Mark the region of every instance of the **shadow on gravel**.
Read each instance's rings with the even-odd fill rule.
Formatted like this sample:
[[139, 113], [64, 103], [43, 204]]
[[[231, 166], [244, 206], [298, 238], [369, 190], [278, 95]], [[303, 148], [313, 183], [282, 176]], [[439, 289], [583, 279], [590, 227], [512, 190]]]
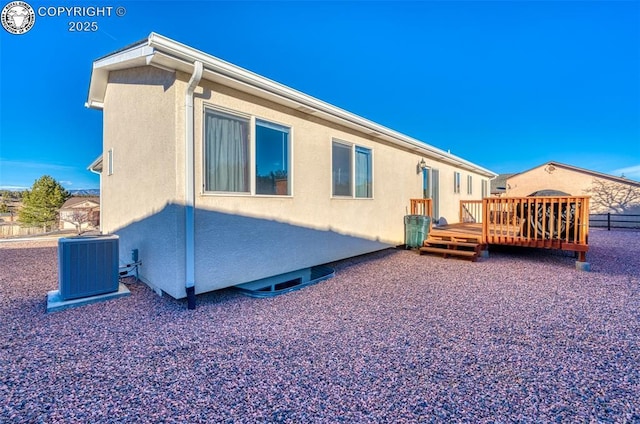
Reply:
[[550, 249], [544, 249], [527, 247], [495, 245], [491, 245], [489, 248], [490, 255], [488, 261], [505, 258], [519, 259], [533, 263], [542, 262], [546, 263], [553, 262], [563, 266], [573, 266], [577, 255], [573, 252]]

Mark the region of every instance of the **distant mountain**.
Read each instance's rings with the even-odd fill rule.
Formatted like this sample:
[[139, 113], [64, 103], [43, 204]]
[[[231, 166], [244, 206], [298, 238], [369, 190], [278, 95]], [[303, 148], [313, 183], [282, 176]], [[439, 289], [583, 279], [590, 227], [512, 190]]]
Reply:
[[99, 197], [100, 195], [100, 190], [98, 189], [86, 189], [82, 190], [66, 190], [73, 196], [94, 196]]

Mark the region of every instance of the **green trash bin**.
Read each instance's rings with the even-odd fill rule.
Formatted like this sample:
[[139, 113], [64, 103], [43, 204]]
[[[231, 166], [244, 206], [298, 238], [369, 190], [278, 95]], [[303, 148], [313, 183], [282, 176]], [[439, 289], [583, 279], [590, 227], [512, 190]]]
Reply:
[[405, 215], [405, 244], [407, 248], [414, 248], [421, 247], [424, 241], [427, 237], [429, 231], [430, 217], [422, 215]]

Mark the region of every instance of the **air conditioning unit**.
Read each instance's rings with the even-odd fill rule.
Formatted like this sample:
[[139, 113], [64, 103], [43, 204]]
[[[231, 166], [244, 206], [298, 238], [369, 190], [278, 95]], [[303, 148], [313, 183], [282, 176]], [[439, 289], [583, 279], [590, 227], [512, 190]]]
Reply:
[[119, 238], [115, 235], [107, 236], [84, 236], [59, 239], [58, 246], [59, 276], [59, 296], [64, 300], [76, 299], [109, 293], [118, 291], [119, 285]]

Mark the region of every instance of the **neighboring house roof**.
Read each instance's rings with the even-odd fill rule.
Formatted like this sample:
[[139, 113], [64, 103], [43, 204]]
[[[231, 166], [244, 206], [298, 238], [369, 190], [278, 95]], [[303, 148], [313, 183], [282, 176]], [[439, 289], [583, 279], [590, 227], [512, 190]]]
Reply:
[[[71, 197], [62, 205], [61, 209], [71, 209], [81, 207], [92, 207], [92, 208], [100, 206], [100, 202], [98, 197], [90, 197], [86, 196], [82, 197]], [[90, 205], [85, 206], [85, 203], [89, 203]]]
[[[148, 38], [96, 60], [93, 67], [86, 106], [102, 110], [110, 71], [120, 70], [149, 65], [170, 71], [179, 71], [192, 74], [195, 61], [202, 62], [204, 67], [203, 78], [256, 96], [358, 131], [363, 132], [374, 138], [414, 151], [418, 154], [493, 178], [496, 174], [489, 170], [459, 157], [356, 115], [232, 64], [155, 33], [151, 33]], [[89, 168], [97, 169], [95, 161]]]
[[499, 174], [498, 176], [491, 180], [491, 194], [495, 194], [502, 193], [506, 191], [506, 187], [507, 179], [515, 175], [515, 173], [508, 173], [504, 174]]
[[590, 175], [594, 177], [605, 179], [616, 182], [635, 186], [640, 187], [640, 182], [623, 177], [618, 177], [574, 166], [553, 161], [550, 161], [517, 174], [511, 174], [508, 178], [527, 173], [535, 169], [545, 166], [552, 166], [561, 168]]

